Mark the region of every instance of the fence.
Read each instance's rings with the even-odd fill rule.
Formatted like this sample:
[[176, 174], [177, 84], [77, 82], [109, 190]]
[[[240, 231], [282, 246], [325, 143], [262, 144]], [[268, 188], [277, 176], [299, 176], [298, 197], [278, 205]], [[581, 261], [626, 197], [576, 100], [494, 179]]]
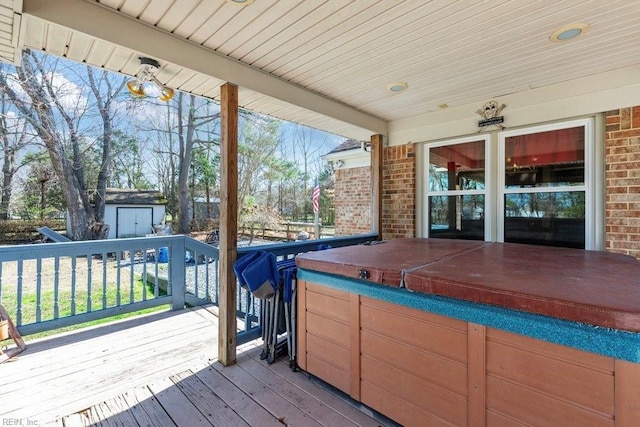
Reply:
[[46, 219], [42, 220], [0, 220], [0, 242], [4, 244], [16, 244], [26, 242], [33, 242], [38, 240], [42, 237], [36, 230], [37, 227], [46, 226], [57, 231], [64, 231], [66, 228], [66, 221], [63, 219]]
[[[317, 238], [315, 235], [315, 223], [303, 222], [287, 222], [285, 223], [281, 223], [278, 228], [274, 229], [261, 227], [253, 230], [254, 237], [260, 238], [266, 240], [289, 241], [296, 241], [301, 232], [307, 233], [308, 238], [313, 240]], [[329, 238], [335, 236], [335, 226], [330, 226], [320, 225], [320, 238]], [[242, 227], [240, 231], [244, 235], [251, 235], [251, 229], [247, 227]]]
[[[219, 290], [219, 252], [216, 246], [203, 243], [186, 236], [180, 235], [94, 241], [8, 246], [0, 248], [0, 301], [9, 312], [23, 335], [63, 327], [120, 314], [168, 304], [175, 310], [184, 308], [185, 304], [194, 305], [209, 303], [218, 304]], [[248, 292], [238, 286], [236, 309], [240, 328], [238, 343], [246, 342], [260, 335], [259, 315], [261, 306]], [[319, 240], [247, 247], [238, 249], [239, 257], [251, 250], [262, 249], [273, 253], [281, 259], [294, 257], [297, 253], [318, 249]], [[340, 238], [322, 239], [322, 243], [337, 247], [357, 244], [374, 239], [375, 234]]]

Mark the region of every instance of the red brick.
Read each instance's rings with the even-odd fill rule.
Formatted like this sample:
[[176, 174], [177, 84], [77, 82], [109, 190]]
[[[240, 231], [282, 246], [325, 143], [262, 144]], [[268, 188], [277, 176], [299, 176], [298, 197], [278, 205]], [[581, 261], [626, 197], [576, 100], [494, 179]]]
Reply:
[[606, 249], [612, 251], [630, 255], [640, 258], [640, 181], [640, 156], [640, 106], [629, 108], [621, 109], [619, 113], [620, 131], [611, 130], [616, 123], [616, 112], [607, 113], [606, 122], [608, 126], [605, 145], [606, 193], [605, 212], [606, 220]]
[[620, 123], [620, 116], [616, 114], [617, 115], [613, 115], [607, 116], [606, 117], [605, 121], [606, 125], [615, 125]]
[[415, 178], [416, 169], [414, 153], [415, 149], [413, 145], [404, 145], [385, 148], [383, 156], [384, 160], [383, 169], [383, 213], [382, 218], [383, 238], [390, 238], [411, 237], [415, 235]]
[[614, 139], [618, 139], [636, 137], [640, 136], [640, 129], [630, 129], [626, 128], [628, 129], [618, 131], [616, 132], [611, 132], [611, 139], [616, 140]]
[[640, 106], [636, 106], [632, 108], [632, 122], [631, 126], [634, 128], [640, 128]]
[[621, 129], [630, 129], [631, 127], [631, 108], [622, 108], [624, 109], [620, 109], [620, 125]]

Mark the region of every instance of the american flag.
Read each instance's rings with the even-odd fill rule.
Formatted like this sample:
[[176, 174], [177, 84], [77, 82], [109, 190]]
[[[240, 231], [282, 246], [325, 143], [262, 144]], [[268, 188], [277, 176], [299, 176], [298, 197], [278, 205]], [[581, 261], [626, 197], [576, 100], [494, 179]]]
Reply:
[[316, 176], [315, 183], [313, 190], [313, 194], [312, 198], [313, 208], [314, 214], [319, 212], [319, 208], [320, 188], [318, 179]]

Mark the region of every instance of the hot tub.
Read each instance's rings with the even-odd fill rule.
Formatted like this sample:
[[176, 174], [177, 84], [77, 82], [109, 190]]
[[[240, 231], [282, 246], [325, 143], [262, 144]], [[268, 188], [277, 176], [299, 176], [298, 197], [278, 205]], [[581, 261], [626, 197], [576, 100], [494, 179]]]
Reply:
[[403, 425], [577, 425], [640, 425], [640, 264], [635, 258], [610, 253], [525, 245], [437, 239], [398, 239], [379, 244], [340, 248], [298, 255], [298, 362], [299, 366]]

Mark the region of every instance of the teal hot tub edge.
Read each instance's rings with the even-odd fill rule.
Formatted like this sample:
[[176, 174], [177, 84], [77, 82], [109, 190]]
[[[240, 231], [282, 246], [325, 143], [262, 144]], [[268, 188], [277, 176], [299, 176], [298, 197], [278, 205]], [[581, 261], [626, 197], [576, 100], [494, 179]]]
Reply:
[[496, 306], [410, 291], [404, 288], [395, 288], [363, 280], [354, 279], [300, 268], [297, 275], [298, 279], [404, 306], [486, 326], [566, 346], [585, 351], [640, 364], [640, 333], [631, 332], [596, 326]]

